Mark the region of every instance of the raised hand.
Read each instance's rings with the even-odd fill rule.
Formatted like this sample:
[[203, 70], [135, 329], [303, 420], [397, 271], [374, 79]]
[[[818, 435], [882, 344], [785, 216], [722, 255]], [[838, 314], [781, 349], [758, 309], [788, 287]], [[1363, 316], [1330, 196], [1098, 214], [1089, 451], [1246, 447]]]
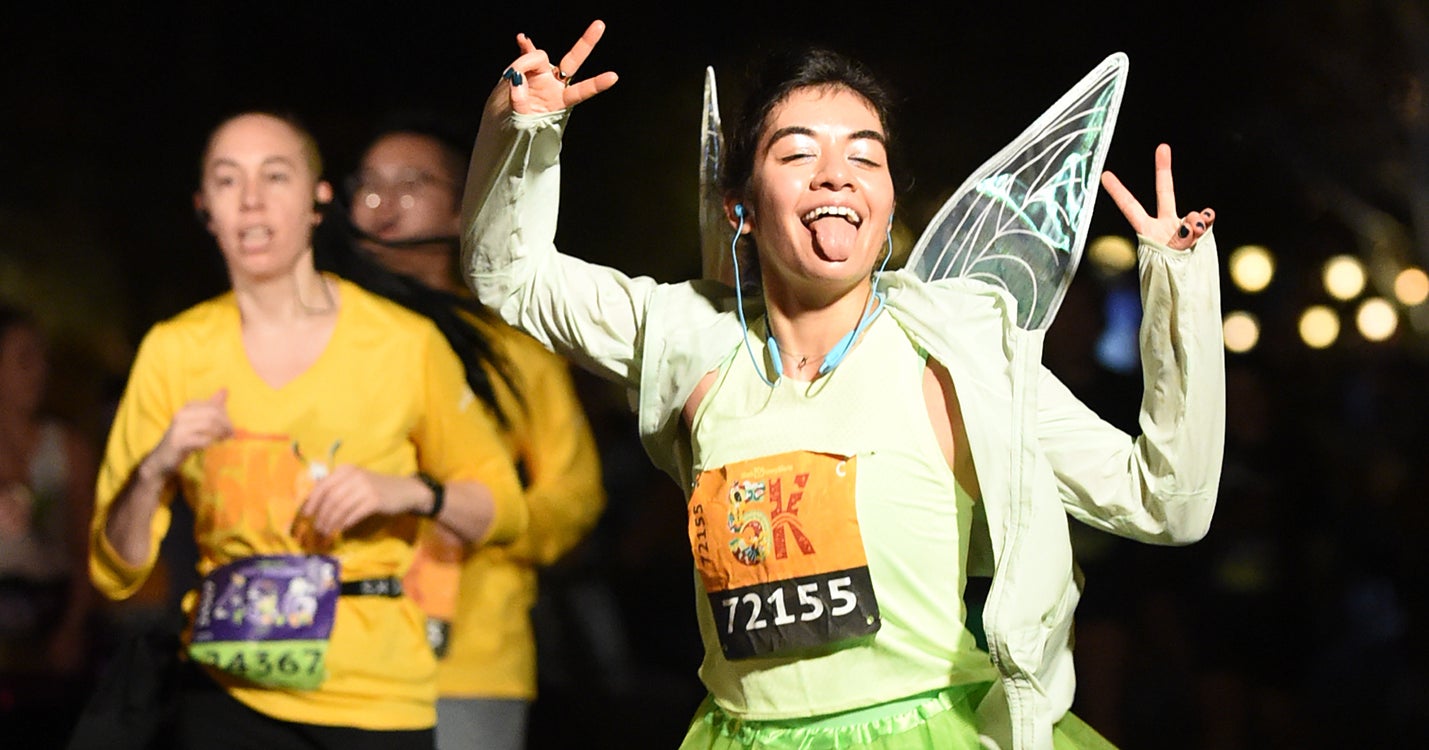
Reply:
[[524, 34], [517, 34], [517, 43], [521, 53], [511, 64], [502, 77], [509, 86], [509, 102], [514, 111], [525, 114], [535, 114], [556, 111], [574, 106], [613, 86], [619, 77], [610, 70], [580, 81], [575, 80], [576, 74], [604, 33], [605, 23], [596, 19], [557, 64], [553, 64], [545, 50], [538, 48], [532, 40]]
[[1149, 215], [1140, 203], [1111, 171], [1103, 172], [1101, 181], [1104, 188], [1125, 216], [1137, 234], [1174, 249], [1182, 250], [1191, 248], [1203, 234], [1211, 228], [1215, 219], [1215, 212], [1209, 208], [1187, 214], [1183, 218], [1177, 215], [1174, 185], [1171, 166], [1171, 150], [1168, 144], [1159, 144], [1155, 154], [1155, 186], [1157, 202], [1156, 216]]

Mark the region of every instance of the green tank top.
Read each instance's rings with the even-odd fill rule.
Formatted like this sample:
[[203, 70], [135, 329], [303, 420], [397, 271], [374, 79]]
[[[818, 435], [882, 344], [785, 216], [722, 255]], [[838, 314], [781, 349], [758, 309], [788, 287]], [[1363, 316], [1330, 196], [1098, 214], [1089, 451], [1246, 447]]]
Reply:
[[[997, 674], [965, 625], [965, 567], [973, 506], [943, 456], [930, 423], [922, 387], [926, 358], [889, 315], [879, 315], [841, 365], [809, 384], [784, 377], [770, 389], [742, 349], [722, 366], [692, 421], [692, 442], [697, 480], [690, 499], [690, 537], [696, 564], [698, 618], [706, 651], [699, 674], [719, 706], [735, 717], [752, 720], [817, 716], [874, 705], [946, 687], [995, 679]], [[751, 341], [763, 366], [769, 365], [763, 342]]]

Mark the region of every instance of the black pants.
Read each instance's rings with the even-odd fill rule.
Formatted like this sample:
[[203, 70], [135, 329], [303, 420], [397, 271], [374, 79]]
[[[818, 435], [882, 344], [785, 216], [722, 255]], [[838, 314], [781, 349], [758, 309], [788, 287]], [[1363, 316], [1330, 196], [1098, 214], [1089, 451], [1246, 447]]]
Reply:
[[279, 720], [253, 710], [230, 695], [195, 665], [185, 663], [179, 686], [174, 750], [435, 750], [434, 729], [410, 730], [375, 730], [308, 724]]

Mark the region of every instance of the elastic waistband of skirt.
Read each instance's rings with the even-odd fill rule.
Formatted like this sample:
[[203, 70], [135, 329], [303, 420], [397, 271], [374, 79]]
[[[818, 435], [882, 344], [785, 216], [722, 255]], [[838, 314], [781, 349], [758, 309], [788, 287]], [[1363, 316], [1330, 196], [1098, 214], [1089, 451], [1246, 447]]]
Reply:
[[988, 682], [977, 682], [939, 688], [874, 705], [835, 713], [790, 719], [734, 720], [743, 725], [771, 728], [786, 727], [796, 727], [804, 729], [826, 729], [858, 724], [865, 724], [921, 710], [923, 714], [928, 715], [947, 710], [965, 700], [973, 706], [979, 704], [992, 684]]

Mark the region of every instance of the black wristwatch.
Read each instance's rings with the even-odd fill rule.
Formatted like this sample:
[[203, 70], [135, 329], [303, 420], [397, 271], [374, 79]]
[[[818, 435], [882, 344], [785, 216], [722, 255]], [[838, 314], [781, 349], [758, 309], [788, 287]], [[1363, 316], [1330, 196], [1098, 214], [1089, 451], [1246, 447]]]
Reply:
[[445, 490], [444, 485], [425, 473], [419, 472], [415, 477], [428, 487], [433, 494], [433, 502], [430, 510], [422, 514], [428, 518], [436, 518], [440, 513], [443, 508], [445, 500]]

